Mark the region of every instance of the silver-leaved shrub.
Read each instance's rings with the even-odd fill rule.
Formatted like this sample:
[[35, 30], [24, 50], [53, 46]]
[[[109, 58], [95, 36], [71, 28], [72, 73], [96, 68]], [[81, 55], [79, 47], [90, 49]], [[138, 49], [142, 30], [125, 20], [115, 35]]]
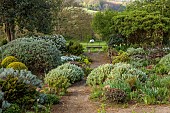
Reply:
[[53, 42], [47, 42], [44, 40], [39, 40], [32, 38], [21, 38], [12, 41], [5, 45], [1, 47], [2, 51], [2, 58], [4, 58], [7, 56], [13, 56], [15, 57], [22, 62], [29, 68], [27, 69], [31, 71], [34, 73], [43, 73], [48, 71], [56, 67], [61, 64], [61, 58], [60, 51], [51, 43]]
[[[79, 67], [73, 64], [67, 63], [66, 63], [62, 65], [57, 67], [57, 68], [50, 71], [49, 73], [50, 75], [53, 74], [58, 75], [59, 74], [66, 77], [66, 79], [67, 77], [70, 83], [75, 83], [73, 82], [79, 81], [83, 78], [84, 74], [83, 70]], [[48, 74], [47, 75], [48, 77]]]

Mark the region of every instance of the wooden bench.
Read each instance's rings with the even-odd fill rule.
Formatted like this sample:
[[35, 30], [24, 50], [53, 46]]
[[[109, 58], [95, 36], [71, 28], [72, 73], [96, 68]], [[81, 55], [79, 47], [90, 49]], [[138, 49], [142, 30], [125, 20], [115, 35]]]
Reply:
[[102, 48], [102, 46], [88, 46], [86, 47], [88, 52], [92, 52], [89, 50], [94, 49], [98, 49], [99, 53]]

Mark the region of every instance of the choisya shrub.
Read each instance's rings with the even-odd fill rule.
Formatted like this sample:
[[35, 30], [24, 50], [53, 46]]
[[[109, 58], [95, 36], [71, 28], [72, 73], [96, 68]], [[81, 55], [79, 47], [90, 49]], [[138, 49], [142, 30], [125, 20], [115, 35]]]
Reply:
[[1, 66], [5, 68], [11, 63], [14, 62], [18, 62], [18, 59], [13, 56], [8, 56], [4, 58], [1, 63]]
[[36, 90], [37, 87], [41, 87], [42, 85], [42, 81], [38, 79], [37, 78], [36, 76], [31, 74], [31, 72], [24, 70], [20, 70], [20, 71], [12, 69], [13, 68], [5, 69], [1, 68], [0, 71], [0, 77], [1, 81], [0, 83], [1, 91], [4, 92], [4, 96], [3, 94], [4, 100], [5, 100], [12, 104], [14, 103], [19, 105], [21, 108], [30, 109], [30, 108], [34, 103], [36, 100], [38, 96], [38, 92]]
[[61, 59], [59, 50], [53, 45], [49, 42], [47, 42], [44, 40], [38, 40], [31, 38], [21, 38], [14, 40], [3, 46], [2, 47], [3, 53], [2, 51], [2, 55], [5, 59], [5, 57], [10, 55], [14, 56], [20, 60], [22, 62], [27, 65], [29, 70], [30, 70], [34, 73], [43, 72], [45, 72], [53, 68], [58, 66], [61, 62]]
[[121, 51], [118, 53], [118, 56], [114, 56], [113, 59], [112, 63], [115, 64], [121, 62], [126, 62], [130, 60], [130, 58], [127, 52]]
[[170, 71], [170, 54], [167, 55], [162, 58], [161, 59], [158, 64], [164, 65], [167, 69], [167, 71]]
[[67, 77], [70, 82], [71, 83], [75, 83], [73, 82], [79, 81], [84, 77], [84, 73], [82, 69], [79, 67], [73, 64], [67, 63], [66, 63], [62, 65], [57, 67], [55, 70], [55, 71], [59, 71], [59, 70], [63, 71], [63, 76]]
[[54, 70], [52, 70], [45, 76], [44, 80], [45, 84], [47, 84], [49, 88], [45, 89], [44, 87], [44, 90], [48, 90], [45, 92], [59, 95], [62, 95], [66, 93], [67, 89], [70, 85], [68, 78], [64, 75], [66, 74], [70, 74], [69, 73], [65, 73], [65, 70], [57, 70], [57, 72], [54, 68]]
[[103, 84], [103, 83], [107, 78], [113, 68], [113, 64], [106, 64], [102, 65], [98, 67], [91, 71], [92, 72], [88, 75], [87, 80], [87, 84], [90, 85], [94, 86], [97, 85]]
[[67, 46], [67, 52], [70, 54], [75, 55], [79, 55], [83, 53], [84, 51], [83, 50], [83, 46], [80, 44], [79, 43], [70, 41], [68, 45]]
[[6, 68], [13, 68], [15, 70], [28, 70], [27, 66], [21, 62], [13, 62], [9, 64]]

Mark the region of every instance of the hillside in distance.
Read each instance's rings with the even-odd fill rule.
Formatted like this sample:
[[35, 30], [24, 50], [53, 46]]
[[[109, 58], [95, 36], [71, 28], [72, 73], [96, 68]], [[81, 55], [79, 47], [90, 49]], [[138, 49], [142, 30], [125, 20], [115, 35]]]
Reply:
[[115, 4], [125, 4], [130, 2], [134, 0], [74, 0], [77, 2], [82, 3], [83, 2], [87, 4], [96, 4], [100, 2], [107, 2]]
[[96, 3], [100, 1], [113, 3], [118, 4], [127, 3], [131, 1], [132, 0], [76, 0], [78, 1], [88, 3], [95, 3], [96, 1]]
[[78, 2], [88, 9], [91, 10], [99, 11], [100, 10], [110, 9], [117, 10], [121, 10], [125, 8], [126, 4], [130, 2], [132, 0], [75, 0]]

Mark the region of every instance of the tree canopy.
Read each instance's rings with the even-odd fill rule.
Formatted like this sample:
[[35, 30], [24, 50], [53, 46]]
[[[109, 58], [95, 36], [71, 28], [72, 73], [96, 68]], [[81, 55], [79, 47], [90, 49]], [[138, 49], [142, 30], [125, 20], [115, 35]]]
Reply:
[[52, 28], [53, 16], [54, 12], [53, 14], [54, 9], [56, 11], [58, 6], [62, 0], [21, 0], [1, 0], [0, 3], [0, 23], [5, 25], [5, 31], [7, 35], [8, 39], [8, 41], [15, 39], [15, 29], [17, 25], [21, 31], [22, 30], [25, 29], [33, 32], [34, 31], [35, 31], [47, 34], [48, 33], [52, 32]]
[[83, 40], [88, 38], [86, 37], [88, 37], [92, 38], [93, 32], [91, 25], [92, 17], [93, 16], [81, 8], [79, 7], [66, 7], [61, 11], [59, 12], [58, 21], [59, 21], [56, 27], [57, 28], [55, 32], [59, 34], [61, 34], [67, 37], [76, 38], [74, 39]]
[[170, 21], [170, 16], [169, 12], [170, 8], [170, 5], [168, 5], [170, 0], [139, 0], [141, 1], [136, 1], [131, 4], [128, 5], [126, 10], [122, 12], [112, 12], [110, 11], [100, 12], [96, 14], [93, 20], [93, 26], [96, 32], [108, 37], [111, 35], [116, 34], [121, 34], [125, 39], [127, 43], [148, 43], [153, 42], [157, 44], [161, 44], [165, 39], [169, 41]]
[[103, 36], [104, 37], [108, 37], [111, 33], [112, 35], [114, 31], [111, 30], [111, 27], [113, 24], [112, 18], [117, 15], [117, 13], [113, 11], [107, 11], [103, 12], [100, 12], [96, 13], [94, 17], [93, 16], [92, 26], [95, 31]]

